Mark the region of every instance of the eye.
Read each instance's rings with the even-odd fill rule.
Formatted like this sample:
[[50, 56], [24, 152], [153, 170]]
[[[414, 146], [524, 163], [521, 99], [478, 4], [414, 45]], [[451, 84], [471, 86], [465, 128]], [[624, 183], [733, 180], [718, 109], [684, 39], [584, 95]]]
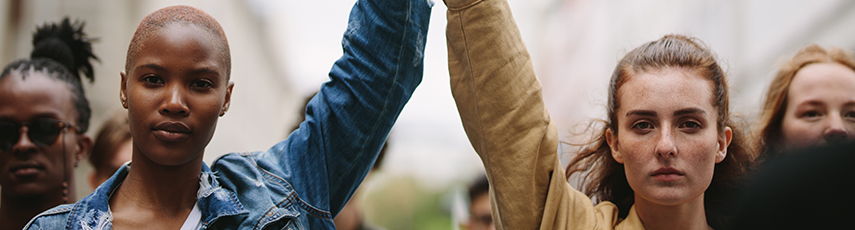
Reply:
[[643, 131], [649, 130], [653, 128], [652, 124], [648, 122], [638, 122], [632, 126], [632, 129]]
[[806, 121], [818, 121], [824, 115], [821, 110], [813, 109], [811, 110], [806, 110], [800, 113], [797, 117], [802, 119]]
[[680, 124], [679, 127], [681, 129], [696, 130], [702, 128], [701, 124], [697, 122], [693, 121], [688, 121]]
[[164, 84], [163, 79], [157, 76], [149, 75], [150, 76], [146, 76], [142, 79], [145, 83], [150, 84]]
[[816, 117], [820, 116], [820, 113], [816, 111], [808, 111], [803, 114], [804, 117]]
[[844, 112], [843, 118], [848, 121], [853, 122], [855, 122], [855, 111], [850, 111], [845, 113]]
[[191, 87], [200, 88], [210, 88], [213, 86], [212, 83], [206, 80], [200, 80], [196, 81], [195, 80], [192, 84], [191, 82]]

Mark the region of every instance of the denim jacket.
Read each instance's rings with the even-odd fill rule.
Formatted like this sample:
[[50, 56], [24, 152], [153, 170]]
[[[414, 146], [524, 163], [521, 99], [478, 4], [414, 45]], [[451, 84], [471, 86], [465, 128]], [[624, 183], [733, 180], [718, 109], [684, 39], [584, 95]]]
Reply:
[[[320, 92], [307, 104], [305, 121], [285, 140], [265, 151], [227, 154], [217, 159], [210, 168], [204, 164], [200, 178], [200, 188], [197, 193], [197, 203], [202, 213], [202, 221], [205, 229], [334, 229], [333, 218], [349, 199], [370, 169], [390, 130], [404, 106], [421, 80], [423, 72], [423, 54], [431, 7], [433, 3], [428, 0], [360, 0], [354, 5], [342, 43], [343, 55], [334, 65], [329, 74], [331, 80], [322, 85]], [[25, 229], [110, 229], [113, 221], [108, 208], [110, 194], [126, 177], [129, 170], [127, 164], [93, 192], [74, 204], [62, 205], [41, 213], [28, 223]]]

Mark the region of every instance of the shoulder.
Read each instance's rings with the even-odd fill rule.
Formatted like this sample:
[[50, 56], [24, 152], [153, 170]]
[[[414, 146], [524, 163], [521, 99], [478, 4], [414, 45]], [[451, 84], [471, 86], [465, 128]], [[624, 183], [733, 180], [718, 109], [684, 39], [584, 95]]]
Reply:
[[[218, 158], [213, 164], [211, 169], [216, 175], [217, 180], [225, 187], [231, 187], [239, 185], [251, 185], [264, 189], [274, 189], [278, 190], [283, 189], [290, 193], [292, 189], [289, 181], [294, 179], [290, 173], [291, 167], [297, 167], [298, 165], [283, 164], [281, 159], [274, 156], [270, 152], [260, 151], [252, 152], [229, 153]], [[242, 187], [241, 189], [233, 188], [235, 191], [239, 190], [244, 191], [249, 187]], [[265, 187], [260, 185], [265, 183]]]
[[52, 208], [41, 213], [34, 217], [23, 229], [58, 229], [65, 225], [68, 221], [69, 215], [74, 208], [74, 204], [65, 204]]
[[271, 163], [268, 161], [280, 161], [276, 157], [272, 157], [268, 152], [262, 151], [256, 151], [254, 152], [235, 152], [223, 155], [216, 159], [211, 166], [211, 170], [215, 172], [220, 176], [232, 174], [241, 174], [254, 173], [260, 170], [265, 170], [265, 166]]

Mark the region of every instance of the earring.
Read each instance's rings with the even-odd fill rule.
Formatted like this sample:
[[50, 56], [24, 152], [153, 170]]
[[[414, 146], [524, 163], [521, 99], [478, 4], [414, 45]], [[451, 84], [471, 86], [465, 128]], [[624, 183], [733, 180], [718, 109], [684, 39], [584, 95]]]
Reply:
[[123, 101], [121, 102], [123, 107], [126, 108], [127, 108], [127, 102], [125, 101]]
[[63, 188], [62, 193], [63, 191], [62, 201], [63, 199], [63, 204], [67, 204], [68, 202], [68, 184], [67, 182], [63, 182], [62, 184]]

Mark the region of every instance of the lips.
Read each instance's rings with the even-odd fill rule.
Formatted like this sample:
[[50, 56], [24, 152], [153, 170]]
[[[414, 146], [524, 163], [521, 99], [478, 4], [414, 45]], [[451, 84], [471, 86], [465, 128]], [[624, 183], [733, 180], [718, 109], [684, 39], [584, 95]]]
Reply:
[[23, 177], [34, 176], [46, 168], [42, 165], [34, 162], [21, 162], [23, 163], [16, 164], [10, 167], [10, 173], [18, 177]]
[[160, 123], [152, 129], [154, 136], [159, 139], [164, 141], [171, 142], [178, 142], [186, 140], [190, 138], [193, 133], [187, 125], [180, 122], [173, 122], [169, 121]]
[[652, 176], [659, 181], [668, 182], [677, 180], [683, 177], [685, 173], [681, 171], [671, 167], [661, 167], [653, 172], [651, 175]]

